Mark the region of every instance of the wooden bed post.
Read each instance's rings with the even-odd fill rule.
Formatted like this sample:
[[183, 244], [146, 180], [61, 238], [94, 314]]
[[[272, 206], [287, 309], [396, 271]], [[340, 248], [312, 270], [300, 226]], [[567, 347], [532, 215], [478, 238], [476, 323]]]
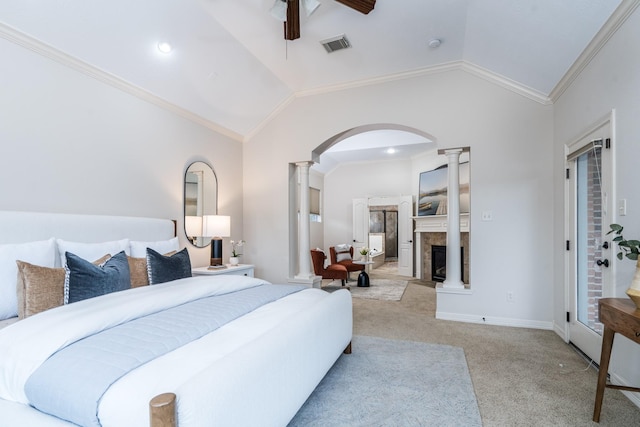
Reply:
[[176, 395], [173, 393], [166, 393], [155, 396], [149, 403], [150, 411], [150, 427], [176, 427], [176, 409], [175, 405], [176, 401]]
[[352, 352], [352, 345], [351, 341], [345, 349], [344, 349], [343, 353], [346, 354], [351, 354]]

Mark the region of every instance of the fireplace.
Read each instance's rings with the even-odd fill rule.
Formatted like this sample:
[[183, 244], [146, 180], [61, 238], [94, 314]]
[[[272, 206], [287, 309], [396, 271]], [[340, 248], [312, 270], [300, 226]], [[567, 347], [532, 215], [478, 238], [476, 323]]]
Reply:
[[[416, 276], [421, 279], [427, 281], [435, 281], [432, 277], [432, 266], [433, 262], [432, 257], [432, 246], [439, 246], [446, 247], [447, 243], [447, 225], [446, 216], [437, 215], [414, 217], [416, 228], [416, 258]], [[465, 284], [469, 283], [470, 273], [470, 247], [469, 216], [468, 212], [460, 215], [460, 244], [462, 248], [462, 272], [461, 279]]]
[[[446, 278], [446, 246], [440, 245], [431, 245], [431, 276], [433, 281], [439, 282], [443, 282]], [[461, 280], [465, 281], [464, 280], [464, 263], [461, 263]], [[464, 260], [464, 247], [461, 247], [461, 260]]]

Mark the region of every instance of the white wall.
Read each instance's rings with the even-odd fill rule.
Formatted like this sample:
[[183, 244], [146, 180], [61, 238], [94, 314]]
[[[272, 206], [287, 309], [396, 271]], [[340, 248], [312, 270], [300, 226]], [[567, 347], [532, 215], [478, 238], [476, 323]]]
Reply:
[[[638, 163], [640, 156], [640, 71], [640, 10], [636, 9], [626, 22], [613, 36], [555, 104], [554, 187], [555, 210], [554, 269], [554, 320], [558, 330], [564, 330], [567, 305], [565, 297], [563, 240], [565, 235], [563, 206], [564, 198], [564, 144], [570, 141], [600, 118], [615, 109], [615, 122], [613, 143], [615, 147], [615, 200], [627, 199], [627, 216], [617, 216], [615, 209], [610, 222], [618, 222], [625, 227], [625, 238], [638, 238], [640, 234], [640, 186], [637, 179]], [[640, 347], [625, 338], [616, 336], [610, 369], [621, 381], [631, 385], [640, 383], [640, 373], [637, 362], [640, 358]], [[620, 261], [611, 255], [612, 268], [616, 269], [614, 297], [626, 297], [624, 293], [631, 281], [635, 265], [630, 260]], [[636, 404], [640, 403], [636, 396]]]
[[[438, 295], [438, 309], [466, 320], [479, 320], [483, 317], [503, 321], [551, 328], [552, 319], [553, 213], [552, 122], [552, 105], [543, 105], [462, 71], [453, 71], [297, 99], [289, 105], [271, 122], [246, 144], [244, 155], [245, 237], [257, 242], [269, 242], [269, 250], [251, 252], [251, 259], [258, 275], [275, 282], [286, 282], [288, 273], [288, 219], [287, 213], [288, 163], [311, 159], [311, 151], [331, 137], [343, 131], [368, 124], [390, 123], [411, 127], [435, 136], [439, 148], [471, 146], [472, 217], [471, 222], [471, 283], [474, 295]], [[494, 222], [481, 222], [478, 215], [485, 210], [493, 211]], [[514, 293], [515, 303], [506, 303], [507, 290]], [[350, 237], [343, 229], [341, 236]], [[325, 197], [331, 197], [325, 187]], [[350, 191], [347, 186], [340, 191]]]
[[411, 160], [389, 160], [380, 162], [363, 162], [340, 165], [325, 175], [325, 217], [324, 230], [326, 246], [325, 251], [331, 246], [344, 243], [353, 244], [352, 221], [353, 198], [411, 195]]
[[[0, 38], [2, 92], [0, 98], [0, 209], [155, 217], [179, 220], [178, 232], [182, 245], [187, 245], [183, 230], [183, 182], [185, 169], [193, 160], [204, 160], [213, 166], [219, 182], [219, 213], [232, 215], [233, 237], [240, 238], [242, 223], [242, 144], [212, 131], [19, 46]], [[205, 265], [208, 261], [209, 248], [190, 251], [194, 265]]]

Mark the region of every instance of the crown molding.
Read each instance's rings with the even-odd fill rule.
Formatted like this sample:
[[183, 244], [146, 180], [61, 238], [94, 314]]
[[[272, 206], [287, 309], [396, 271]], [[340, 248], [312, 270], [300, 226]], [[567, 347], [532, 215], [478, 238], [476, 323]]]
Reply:
[[524, 85], [518, 82], [469, 62], [465, 61], [461, 61], [463, 70], [511, 91], [541, 104], [546, 105], [551, 105], [552, 101], [548, 96], [541, 92]]
[[59, 50], [4, 23], [0, 22], [0, 37], [56, 62], [129, 94], [212, 130], [237, 141], [242, 141], [242, 136], [237, 133], [217, 124], [160, 97], [106, 71], [78, 59]]
[[523, 96], [545, 105], [551, 104], [549, 97], [542, 93], [505, 77], [464, 60], [460, 60], [395, 74], [352, 82], [335, 85], [327, 86], [321, 88], [299, 91], [295, 93], [296, 98], [329, 93], [339, 91], [360, 87], [385, 83], [393, 81], [408, 79], [458, 70], [462, 70], [498, 85]]
[[618, 7], [607, 21], [594, 37], [585, 49], [572, 65], [555, 87], [550, 94], [550, 98], [552, 102], [556, 102], [565, 91], [570, 87], [574, 80], [578, 77], [591, 61], [606, 44], [608, 41], [624, 23], [640, 4], [640, 0], [623, 0]]

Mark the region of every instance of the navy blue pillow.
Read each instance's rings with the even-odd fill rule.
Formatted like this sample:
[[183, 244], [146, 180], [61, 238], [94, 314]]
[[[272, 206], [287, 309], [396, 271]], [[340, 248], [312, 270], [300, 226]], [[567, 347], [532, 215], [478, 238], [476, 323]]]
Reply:
[[153, 285], [188, 277], [192, 277], [190, 260], [188, 252], [186, 248], [170, 256], [165, 256], [150, 248], [147, 248], [147, 268], [149, 284]]
[[122, 251], [107, 260], [104, 264], [97, 266], [90, 262], [85, 260], [74, 254], [69, 252], [65, 253], [66, 260], [65, 289], [65, 304], [79, 301], [110, 293], [131, 288], [129, 265], [125, 251]]

